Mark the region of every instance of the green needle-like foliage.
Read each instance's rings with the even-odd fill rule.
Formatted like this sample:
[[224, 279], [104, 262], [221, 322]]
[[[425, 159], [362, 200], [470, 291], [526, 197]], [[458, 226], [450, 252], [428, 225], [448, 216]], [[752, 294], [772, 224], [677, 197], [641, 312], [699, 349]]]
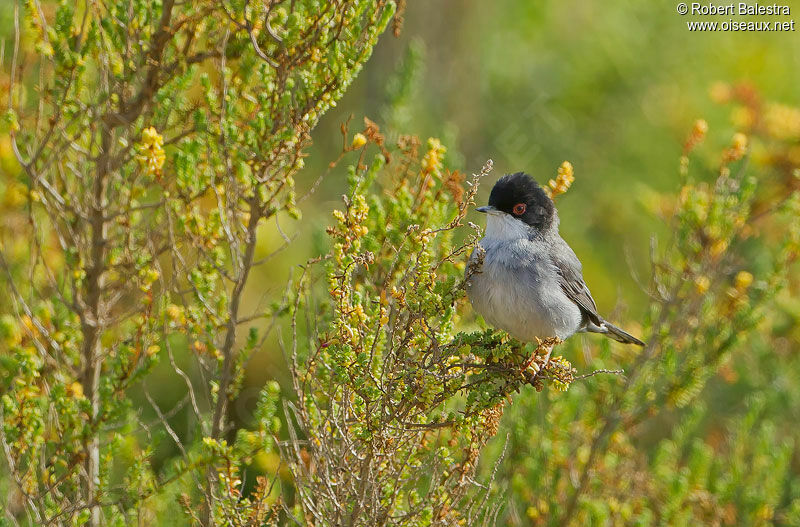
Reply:
[[[612, 317], [648, 343], [645, 347], [623, 347], [595, 335], [523, 344], [482, 323], [465, 299], [464, 286], [481, 269], [480, 228], [466, 219], [478, 196], [495, 178], [491, 161], [470, 177], [454, 169], [463, 157], [439, 140], [401, 134], [416, 128], [425, 50], [416, 41], [388, 84], [382, 131], [372, 120], [352, 136], [343, 124], [343, 146], [336, 160], [305, 164], [312, 130], [352, 84], [390, 22], [400, 31], [405, 0], [236, 0], [29, 0], [0, 8], [0, 22], [17, 28], [3, 54], [0, 153], [0, 526], [59, 526], [188, 525], [246, 527], [286, 525], [345, 526], [511, 525], [564, 526], [800, 526], [798, 343], [797, 258], [800, 253], [800, 109], [763, 100], [752, 86], [719, 84], [711, 89], [714, 101], [734, 106], [736, 134], [698, 120], [674, 166], [642, 166], [642, 173], [674, 173], [675, 192], [644, 192], [608, 185], [622, 202], [664, 222], [666, 236], [652, 239], [649, 264], [633, 265], [648, 306], [643, 315]], [[552, 196], [583, 191], [580, 166], [564, 162], [545, 185]], [[568, 77], [556, 77], [559, 98], [535, 98], [534, 107], [576, 99], [544, 121], [558, 121], [564, 108], [582, 108]], [[316, 222], [326, 202], [324, 177], [338, 177], [345, 194], [321, 229]], [[533, 150], [525, 132], [511, 126], [495, 145]], [[313, 249], [293, 252], [292, 232], [317, 234]], [[608, 121], [593, 93], [584, 120]], [[636, 54], [613, 55], [613, 80]], [[562, 221], [594, 229], [597, 213]], [[488, 90], [511, 89], [489, 69]], [[554, 149], [555, 139], [537, 125], [534, 136]], [[279, 266], [293, 265], [287, 287]], [[606, 268], [613, 284], [626, 271]], [[645, 81], [637, 73], [624, 93]], [[704, 146], [706, 135], [725, 146]], [[305, 213], [312, 219], [284, 228]], [[648, 148], [630, 140], [631, 151]]]
[[[509, 394], [531, 381], [541, 389], [544, 377], [565, 389], [574, 376], [571, 365], [558, 356], [545, 365], [545, 348], [555, 345], [554, 341], [526, 347], [492, 330], [458, 334], [460, 308], [465, 302], [464, 284], [481, 264], [464, 267], [468, 255], [476, 246], [476, 232], [463, 238], [464, 218], [482, 179], [491, 169], [491, 161], [468, 182], [460, 172], [443, 169], [444, 148], [437, 139], [429, 139], [425, 147], [414, 137], [404, 136], [389, 150], [375, 125], [369, 122], [364, 133], [356, 135], [353, 145], [361, 155], [348, 169], [350, 189], [327, 232], [331, 240], [331, 253], [304, 266], [291, 315], [295, 338], [292, 356], [294, 385], [299, 400], [291, 415], [298, 425], [287, 448], [303, 514], [321, 525], [425, 525], [480, 524], [491, 520], [495, 507], [480, 507], [485, 497], [473, 476], [481, 447], [495, 434]], [[368, 138], [382, 147], [370, 161]], [[326, 284], [325, 295], [315, 285]]]
[[[265, 315], [243, 313], [242, 296], [254, 265], [259, 227], [280, 215], [299, 218], [294, 177], [303, 166], [304, 150], [321, 115], [338, 101], [362, 67], [395, 11], [395, 2], [349, 1], [81, 1], [43, 2], [31, 0], [14, 16], [27, 45], [14, 50], [6, 123], [27, 189], [25, 234], [32, 242], [21, 254], [3, 254], [3, 266], [15, 315], [4, 319], [12, 335], [2, 356], [2, 439], [12, 488], [8, 514], [35, 524], [124, 524], [134, 515], [146, 523], [165, 521], [179, 503], [161, 498], [178, 493], [189, 516], [204, 524], [260, 525], [270, 514], [261, 507], [264, 494], [248, 500], [239, 473], [253, 450], [268, 448], [275, 429], [275, 395], [272, 391], [259, 403], [257, 431], [231, 445], [230, 406], [241, 386], [244, 363], [263, 339], [254, 328], [245, 340], [245, 322]], [[152, 396], [160, 362], [171, 364], [173, 393], [184, 393], [189, 435], [177, 436], [171, 416]], [[181, 455], [159, 475], [151, 469], [153, 436], [170, 441]], [[155, 425], [132, 404], [132, 393], [143, 395]], [[39, 73], [16, 78], [30, 63]]]

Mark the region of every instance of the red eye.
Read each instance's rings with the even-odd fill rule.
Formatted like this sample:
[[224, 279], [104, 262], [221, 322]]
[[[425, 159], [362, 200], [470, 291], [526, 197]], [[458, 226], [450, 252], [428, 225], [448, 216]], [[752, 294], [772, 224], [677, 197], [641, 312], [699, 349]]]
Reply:
[[515, 215], [520, 216], [525, 213], [526, 209], [526, 204], [522, 203], [518, 203], [513, 207], [512, 211]]

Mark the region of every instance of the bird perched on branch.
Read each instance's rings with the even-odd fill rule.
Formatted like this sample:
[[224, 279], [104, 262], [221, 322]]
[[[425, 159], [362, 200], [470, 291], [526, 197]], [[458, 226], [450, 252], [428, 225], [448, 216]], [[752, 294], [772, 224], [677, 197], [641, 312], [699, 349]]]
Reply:
[[476, 209], [488, 215], [485, 234], [472, 254], [467, 269], [467, 294], [474, 308], [489, 323], [521, 341], [534, 342], [538, 339], [553, 337], [563, 340], [578, 332], [601, 333], [619, 342], [644, 346], [643, 342], [601, 317], [589, 290], [583, 279], [581, 263], [571, 248], [559, 235], [559, 219], [554, 203], [533, 178], [522, 172], [501, 176], [492, 189], [488, 205]]

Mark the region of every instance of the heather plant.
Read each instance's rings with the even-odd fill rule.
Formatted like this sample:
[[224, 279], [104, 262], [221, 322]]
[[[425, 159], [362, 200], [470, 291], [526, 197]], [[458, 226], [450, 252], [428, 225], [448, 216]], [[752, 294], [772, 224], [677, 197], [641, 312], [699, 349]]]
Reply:
[[[568, 346], [555, 341], [527, 347], [492, 331], [458, 332], [470, 320], [461, 287], [481, 265], [461, 270], [478, 234], [458, 235], [465, 209], [488, 165], [463, 188], [459, 173], [440, 171], [441, 144], [431, 139], [420, 159], [414, 138], [400, 137], [397, 153], [389, 151], [373, 122], [353, 139], [352, 147], [360, 151], [374, 141], [380, 150], [370, 163], [363, 152], [349, 170], [350, 191], [328, 230], [332, 251], [304, 266], [292, 315], [295, 338], [291, 354], [298, 404], [289, 408], [295, 426], [287, 453], [305, 510], [318, 523], [440, 524], [633, 525], [749, 522], [788, 521], [797, 514], [798, 495], [782, 491], [791, 480], [792, 443], [767, 420], [755, 437], [747, 432], [764, 417], [764, 395], [748, 397], [744, 416], [733, 416], [717, 433], [732, 440], [704, 442], [702, 425], [711, 415], [699, 396], [714, 375], [730, 375], [730, 357], [753, 350], [769, 331], [758, 324], [777, 309], [775, 300], [785, 289], [799, 247], [798, 198], [790, 187], [785, 198], [767, 210], [757, 206], [769, 184], [748, 175], [749, 136], [737, 132], [712, 169], [691, 163], [709, 128], [702, 119], [691, 129], [676, 173], [683, 183], [677, 196], [661, 196], [652, 206], [674, 232], [662, 248], [652, 239], [652, 275], [642, 284], [651, 299], [651, 310], [642, 324], [647, 343], [642, 351], [626, 349], [616, 355], [605, 341], [591, 361], [593, 380], [574, 384], [576, 369], [560, 355], [545, 363], [546, 350]], [[545, 187], [554, 197], [567, 191], [576, 178], [572, 166], [565, 162]], [[653, 433], [659, 438], [648, 457], [640, 442]], [[511, 396], [530, 383], [542, 394]], [[492, 453], [479, 473], [474, 466], [483, 450]], [[543, 379], [564, 393], [543, 391]], [[623, 376], [593, 376], [593, 372], [623, 372]], [[669, 422], [672, 433], [658, 434], [657, 430]], [[763, 478], [770, 484], [742, 487]]]
[[[542, 390], [546, 382], [563, 391], [574, 379], [574, 368], [561, 357], [546, 358], [556, 339], [527, 346], [491, 330], [458, 333], [460, 307], [465, 303], [464, 285], [473, 273], [480, 272], [480, 260], [464, 268], [469, 253], [477, 247], [476, 225], [465, 225], [465, 216], [473, 202], [480, 180], [492, 170], [491, 161], [468, 181], [462, 173], [444, 168], [445, 147], [435, 138], [423, 145], [414, 136], [402, 136], [390, 149], [374, 123], [367, 120], [367, 129], [353, 137], [352, 146], [360, 155], [347, 169], [350, 190], [333, 214], [335, 221], [327, 230], [332, 250], [302, 268], [291, 313], [294, 339], [290, 355], [297, 403], [288, 406], [292, 435], [285, 449], [305, 517], [315, 525], [492, 525], [501, 504], [487, 501], [486, 486], [475, 481], [475, 468], [483, 445], [495, 434], [509, 395], [529, 383]], [[559, 178], [561, 187], [570, 168], [566, 163]]]
[[[774, 372], [772, 363], [783, 363], [781, 377], [791, 378], [797, 360], [779, 351], [785, 330], [772, 324], [783, 310], [780, 300], [791, 290], [800, 237], [797, 220], [800, 202], [791, 177], [781, 164], [747, 163], [751, 140], [759, 149], [773, 139], [736, 133], [715, 164], [693, 159], [709, 128], [705, 121], [697, 121], [687, 139], [677, 172], [683, 183], [677, 196], [661, 196], [651, 204], [674, 232], [666, 244], [652, 241], [652, 275], [642, 283], [652, 302], [645, 325], [647, 345], [640, 353], [616, 352], [604, 343], [590, 358], [595, 367], [624, 367], [625, 376], [612, 378], [597, 377], [552, 400], [522, 398], [507, 411], [509, 442], [501, 444], [506, 460], [496, 477], [512, 486], [505, 520], [511, 525], [790, 525], [796, 523], [800, 496], [792, 463], [796, 433], [765, 410], [786, 397], [796, 400], [796, 390], [776, 387], [768, 374], [755, 377], [749, 372], [760, 368]], [[720, 384], [739, 384], [743, 379], [750, 393], [736, 409], [712, 408], [707, 399]], [[785, 152], [785, 146], [770, 146], [770, 152]], [[542, 412], [540, 419], [524, 418]]]
[[[381, 112], [383, 129], [368, 119], [356, 134], [343, 125], [343, 148], [320, 174], [305, 167], [311, 131], [348, 88], [390, 22], [399, 33], [405, 1], [44, 2], [15, 4], [16, 35], [10, 59], [0, 152], [0, 273], [5, 287], [0, 292], [0, 523], [12, 525], [740, 525], [794, 525], [800, 523], [795, 427], [800, 398], [796, 374], [796, 260], [799, 247], [798, 109], [763, 101], [751, 85], [714, 85], [712, 99], [732, 106], [736, 135], [696, 122], [674, 169], [678, 192], [646, 195], [642, 210], [665, 223], [668, 236], [652, 239], [650, 267], [636, 277], [650, 304], [645, 316], [626, 316], [647, 343], [641, 351], [596, 339], [519, 343], [474, 317], [463, 287], [481, 269], [480, 228], [466, 220], [482, 184], [495, 177], [491, 161], [469, 178], [459, 170], [461, 155], [438, 139], [412, 136], [424, 50], [415, 42], [387, 86], [389, 103]], [[253, 277], [268, 275], [291, 239], [283, 227], [299, 218], [323, 177], [343, 182], [346, 191], [303, 264], [294, 267], [285, 290], [266, 291]], [[259, 384], [252, 410], [237, 412], [255, 358], [269, 347], [285, 352], [287, 382]], [[553, 198], [581, 190], [581, 172], [565, 161], [545, 186]], [[245, 297], [254, 290], [267, 299], [254, 308]]]
[[[176, 515], [178, 500], [190, 518], [204, 524], [259, 525], [276, 518], [265, 502], [269, 489], [266, 483], [245, 494], [240, 471], [255, 450], [268, 449], [275, 429], [275, 391], [266, 389], [256, 412], [257, 426], [249, 435], [231, 435], [230, 406], [241, 386], [244, 363], [266, 337], [248, 323], [270, 317], [269, 312], [242, 313], [242, 296], [253, 268], [269, 260], [255, 255], [259, 230], [267, 221], [299, 217], [294, 176], [302, 167], [310, 132], [324, 112], [334, 106], [363, 65], [397, 7], [393, 2], [173, 2], [30, 2], [14, 7], [15, 34], [4, 120], [21, 173], [13, 185], [21, 192], [24, 221], [4, 233], [2, 264], [6, 313], [3, 317], [2, 426], [0, 433], [8, 476], [2, 504], [5, 519], [32, 525], [154, 523]], [[156, 474], [151, 463], [154, 445], [167, 440], [179, 454]], [[181, 395], [174, 407], [162, 409], [152, 395], [154, 384], [167, 382]], [[131, 400], [134, 393], [143, 394], [157, 418], [146, 420]], [[184, 408], [190, 417], [179, 437], [170, 418]], [[170, 363], [170, 376], [156, 374], [159, 362]]]

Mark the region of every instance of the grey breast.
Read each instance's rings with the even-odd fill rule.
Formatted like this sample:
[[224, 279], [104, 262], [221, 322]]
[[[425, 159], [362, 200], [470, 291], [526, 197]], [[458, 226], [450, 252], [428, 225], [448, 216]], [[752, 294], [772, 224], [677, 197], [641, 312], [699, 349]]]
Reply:
[[[474, 308], [492, 326], [506, 331], [518, 340], [533, 341], [537, 337], [542, 338], [554, 336], [564, 339], [577, 331], [581, 321], [580, 309], [565, 295], [558, 282], [555, 269], [541, 241], [521, 240], [510, 240], [496, 241], [484, 239], [480, 241], [486, 252], [481, 272], [472, 275], [467, 286], [467, 293]], [[470, 260], [475, 258], [474, 252]]]

